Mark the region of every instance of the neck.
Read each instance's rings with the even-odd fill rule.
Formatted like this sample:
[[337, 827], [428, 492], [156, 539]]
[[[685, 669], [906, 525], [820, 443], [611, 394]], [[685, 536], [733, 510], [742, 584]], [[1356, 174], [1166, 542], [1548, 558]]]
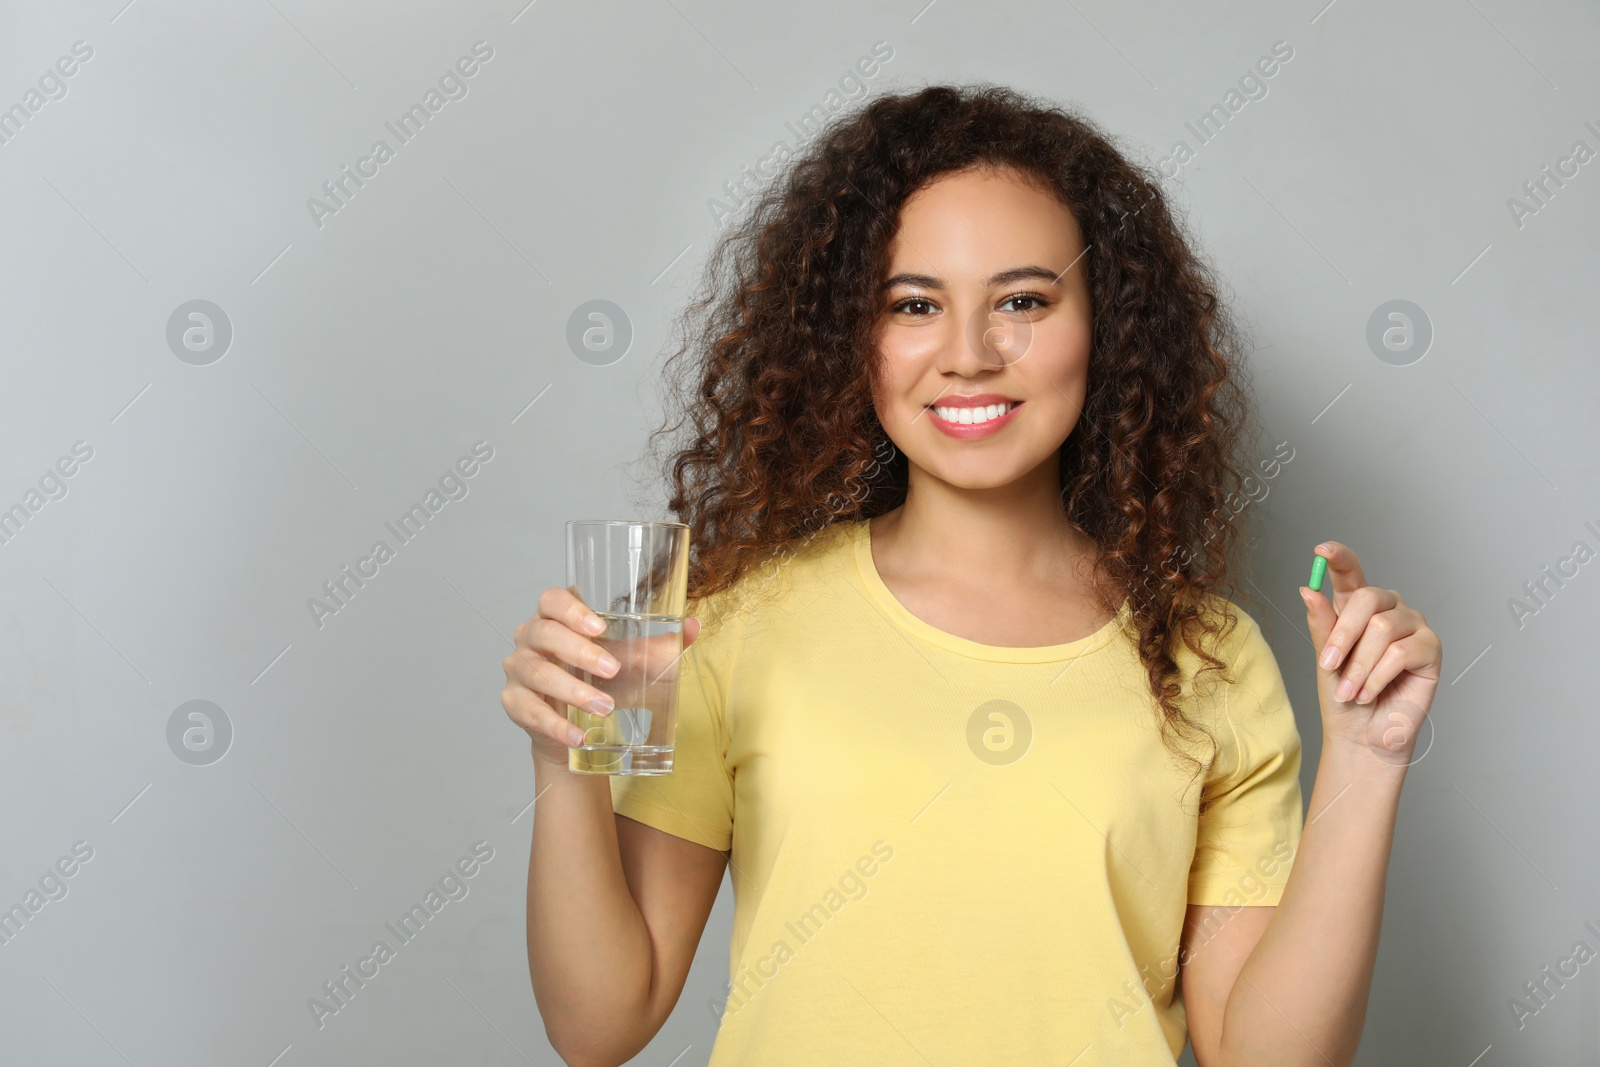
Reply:
[[1063, 567], [1093, 553], [1093, 540], [1069, 522], [1062, 499], [1057, 456], [1053, 455], [1032, 473], [1007, 485], [974, 489], [959, 487], [912, 467], [905, 504], [873, 521], [873, 541], [896, 571], [909, 575], [940, 575], [957, 577], [963, 584], [1026, 584], [1062, 574]]

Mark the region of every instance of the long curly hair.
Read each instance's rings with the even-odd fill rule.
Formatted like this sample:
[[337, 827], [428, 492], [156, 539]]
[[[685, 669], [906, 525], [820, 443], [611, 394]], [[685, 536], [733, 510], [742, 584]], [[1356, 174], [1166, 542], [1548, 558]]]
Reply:
[[1254, 514], [1243, 514], [1259, 483], [1240, 462], [1242, 435], [1254, 428], [1242, 366], [1243, 334], [1224, 310], [1212, 272], [1193, 253], [1154, 174], [1127, 159], [1088, 118], [1005, 87], [937, 85], [867, 100], [837, 117], [742, 208], [709, 257], [702, 287], [678, 321], [683, 341], [663, 367], [669, 422], [649, 436], [652, 456], [668, 441], [671, 491], [667, 506], [691, 531], [690, 600], [699, 603], [786, 557], [833, 524], [873, 518], [902, 504], [907, 492], [907, 461], [887, 444], [872, 403], [880, 358], [874, 343], [890, 242], [906, 199], [936, 176], [975, 167], [1011, 167], [1045, 185], [1073, 213], [1083, 237], [1093, 322], [1087, 398], [1071, 439], [1059, 452], [1065, 514], [1096, 543], [1095, 596], [1108, 614], [1128, 600], [1164, 739], [1178, 756], [1199, 764], [1176, 740], [1211, 733], [1185, 712], [1176, 641], [1183, 639], [1211, 671], [1224, 665], [1202, 645], [1232, 629], [1234, 550]]

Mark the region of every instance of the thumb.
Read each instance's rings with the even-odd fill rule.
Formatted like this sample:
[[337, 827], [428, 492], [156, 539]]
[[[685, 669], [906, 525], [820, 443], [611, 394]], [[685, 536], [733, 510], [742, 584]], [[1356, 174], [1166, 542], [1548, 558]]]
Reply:
[[1331, 602], [1322, 592], [1312, 590], [1303, 584], [1299, 589], [1302, 599], [1306, 606], [1310, 634], [1316, 657], [1319, 676], [1324, 678], [1333, 672], [1321, 668], [1320, 660], [1328, 639], [1337, 621], [1338, 616]]
[[701, 627], [700, 621], [694, 616], [687, 616], [684, 621], [683, 628], [683, 648], [687, 648], [697, 637]]

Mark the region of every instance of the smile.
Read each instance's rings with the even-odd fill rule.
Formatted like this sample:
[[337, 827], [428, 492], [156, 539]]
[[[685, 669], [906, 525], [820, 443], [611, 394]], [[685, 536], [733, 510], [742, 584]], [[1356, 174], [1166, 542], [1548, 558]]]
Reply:
[[926, 408], [934, 425], [947, 435], [961, 439], [972, 439], [986, 437], [998, 431], [1012, 421], [1018, 408], [1022, 405], [1022, 401], [1007, 401], [978, 407], [930, 405]]

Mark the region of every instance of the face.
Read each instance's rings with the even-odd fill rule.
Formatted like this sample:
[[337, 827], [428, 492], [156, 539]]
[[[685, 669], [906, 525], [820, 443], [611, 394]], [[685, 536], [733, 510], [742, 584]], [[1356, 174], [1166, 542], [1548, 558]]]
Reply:
[[876, 335], [883, 362], [875, 397], [876, 415], [893, 444], [908, 457], [913, 480], [930, 476], [964, 489], [991, 488], [1030, 478], [1058, 480], [1057, 454], [1076, 424], [1085, 398], [1091, 339], [1091, 313], [1081, 235], [1072, 214], [1056, 197], [1011, 171], [974, 170], [941, 176], [915, 193], [903, 207], [899, 228], [889, 248], [890, 263]]

